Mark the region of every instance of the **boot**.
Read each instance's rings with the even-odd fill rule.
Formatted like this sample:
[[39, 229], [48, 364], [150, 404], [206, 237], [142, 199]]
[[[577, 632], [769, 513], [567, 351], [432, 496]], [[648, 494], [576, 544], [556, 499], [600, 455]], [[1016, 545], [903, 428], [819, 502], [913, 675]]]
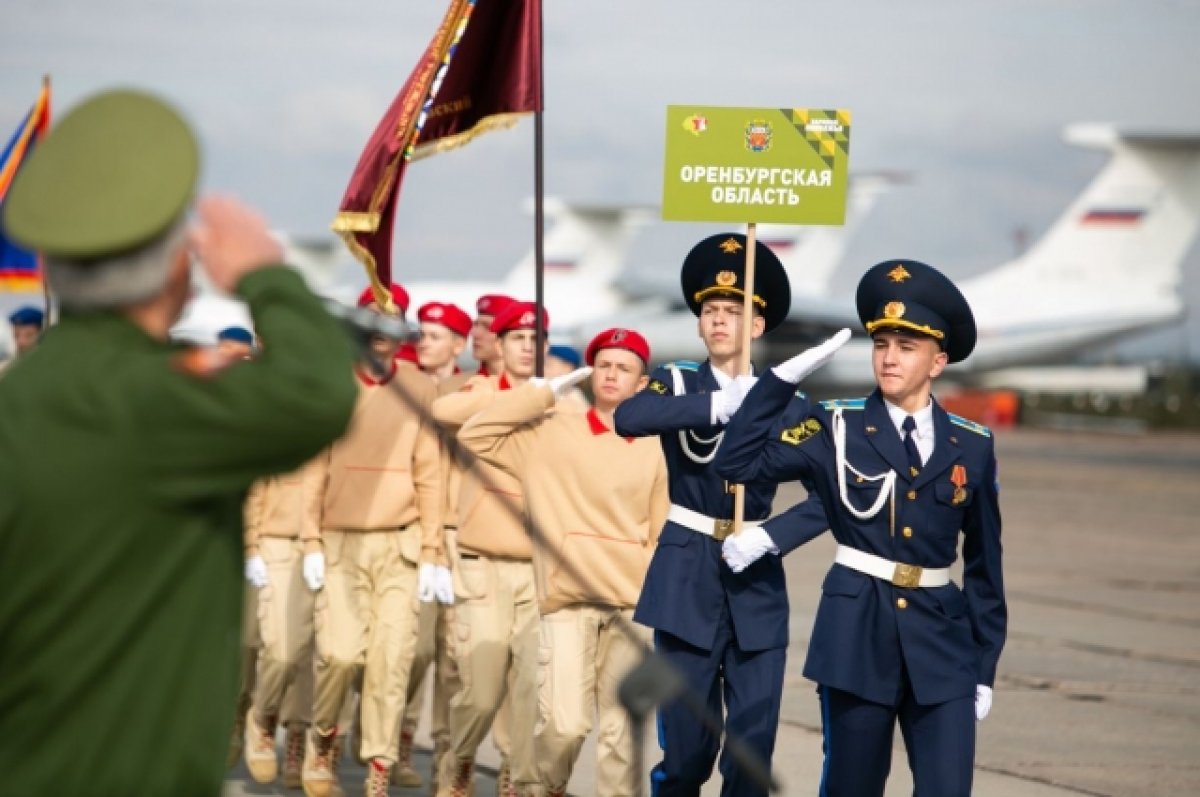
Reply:
[[337, 758], [335, 754], [336, 726], [322, 734], [314, 724], [306, 735], [305, 751], [302, 769], [302, 784], [306, 797], [330, 797], [337, 780]]
[[474, 758], [457, 758], [448, 754], [444, 758], [443, 770], [439, 775], [439, 787], [435, 797], [474, 797]]
[[391, 777], [392, 766], [385, 759], [373, 758], [367, 767], [367, 774], [364, 784], [364, 797], [388, 797], [388, 790]]
[[278, 762], [275, 747], [275, 723], [272, 718], [264, 726], [260, 726], [252, 706], [246, 713], [244, 723], [244, 753], [246, 766], [251, 776], [256, 782], [264, 784], [273, 782], [278, 775]]
[[432, 755], [431, 770], [431, 782], [430, 795], [436, 795], [438, 791], [440, 773], [443, 762], [449, 751], [449, 739], [445, 734], [441, 734], [434, 738], [434, 746]]
[[501, 764], [497, 774], [497, 797], [519, 797], [515, 782], [512, 777], [510, 762], [508, 758], [502, 756], [501, 760]]
[[416, 724], [406, 720], [401, 726], [396, 761], [391, 774], [393, 784], [404, 787], [420, 787], [423, 782], [421, 775], [413, 768], [412, 761], [413, 744]]
[[286, 730], [284, 760], [282, 775], [282, 782], [285, 788], [293, 789], [302, 787], [302, 770], [307, 729], [307, 724], [297, 722], [287, 723]]

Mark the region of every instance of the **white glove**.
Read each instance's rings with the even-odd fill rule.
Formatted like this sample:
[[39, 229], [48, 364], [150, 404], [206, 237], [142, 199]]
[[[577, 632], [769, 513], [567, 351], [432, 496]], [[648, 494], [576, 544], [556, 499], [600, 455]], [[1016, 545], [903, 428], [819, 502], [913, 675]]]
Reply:
[[988, 716], [992, 704], [993, 692], [992, 688], [985, 685], [977, 685], [975, 697], [975, 713], [978, 721], [982, 721]]
[[268, 574], [265, 562], [260, 555], [255, 555], [245, 560], [244, 576], [247, 582], [252, 586], [256, 588], [261, 588], [267, 586], [268, 582]]
[[540, 377], [532, 377], [527, 381], [538, 386], [545, 385], [551, 389], [556, 398], [561, 398], [568, 393], [570, 389], [588, 378], [594, 370], [590, 366], [577, 369], [567, 374], [547, 379]]
[[734, 415], [744, 399], [749, 388], [740, 378], [732, 380], [729, 385], [712, 393], [711, 397], [710, 420], [713, 425], [728, 423], [729, 419]]
[[322, 552], [304, 554], [302, 570], [304, 580], [311, 591], [315, 592], [321, 590], [325, 581], [325, 558]]
[[733, 573], [740, 573], [767, 553], [778, 553], [778, 548], [765, 530], [759, 526], [753, 526], [727, 538], [722, 545], [722, 556]]
[[420, 602], [425, 603], [429, 603], [435, 601], [436, 581], [436, 566], [431, 563], [422, 563], [419, 567], [418, 574], [417, 597]]
[[779, 379], [796, 384], [828, 362], [834, 355], [851, 337], [851, 333], [848, 328], [844, 328], [824, 342], [807, 350], [776, 366], [772, 370]]
[[438, 602], [444, 605], [453, 605], [455, 601], [455, 597], [452, 578], [450, 570], [446, 567], [439, 565], [435, 566], [434, 581], [434, 592]]

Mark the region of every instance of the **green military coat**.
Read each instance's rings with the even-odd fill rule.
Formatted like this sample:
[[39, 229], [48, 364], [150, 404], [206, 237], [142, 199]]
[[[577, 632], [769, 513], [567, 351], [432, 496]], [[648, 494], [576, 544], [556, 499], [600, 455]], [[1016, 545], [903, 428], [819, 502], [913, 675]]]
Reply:
[[270, 267], [244, 277], [238, 292], [249, 303], [264, 349], [260, 358], [205, 375], [187, 367], [178, 349], [149, 337], [125, 318], [111, 313], [65, 315], [34, 350], [0, 378], [0, 793], [19, 795], [219, 795], [237, 691], [242, 562], [241, 502], [250, 483], [265, 475], [294, 469], [343, 433], [353, 408], [352, 354], [345, 336], [294, 272]]

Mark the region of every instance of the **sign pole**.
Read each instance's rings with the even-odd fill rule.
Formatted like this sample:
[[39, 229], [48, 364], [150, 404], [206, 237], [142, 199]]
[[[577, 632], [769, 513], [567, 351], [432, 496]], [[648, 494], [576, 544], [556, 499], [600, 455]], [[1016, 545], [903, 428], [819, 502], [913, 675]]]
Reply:
[[[741, 337], [741, 353], [738, 371], [739, 375], [749, 375], [751, 370], [751, 354], [754, 307], [753, 302], [755, 275], [756, 233], [756, 222], [750, 222], [747, 226], [743, 307]], [[745, 503], [745, 490], [743, 484], [735, 484], [734, 491], [733, 535], [740, 532], [743, 522]]]

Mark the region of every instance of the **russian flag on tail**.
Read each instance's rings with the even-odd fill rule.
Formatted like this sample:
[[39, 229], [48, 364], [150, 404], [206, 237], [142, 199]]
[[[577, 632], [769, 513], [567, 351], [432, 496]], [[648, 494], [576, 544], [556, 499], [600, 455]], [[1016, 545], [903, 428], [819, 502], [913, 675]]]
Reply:
[[1085, 213], [1080, 220], [1081, 225], [1096, 226], [1132, 226], [1137, 224], [1144, 215], [1144, 210], [1137, 208], [1093, 208]]
[[2, 224], [2, 210], [8, 189], [21, 165], [31, 154], [36, 144], [48, 131], [50, 123], [50, 84], [47, 78], [31, 109], [17, 129], [0, 156], [0, 291], [25, 292], [41, 290], [39, 259], [36, 253], [18, 247], [5, 236]]

